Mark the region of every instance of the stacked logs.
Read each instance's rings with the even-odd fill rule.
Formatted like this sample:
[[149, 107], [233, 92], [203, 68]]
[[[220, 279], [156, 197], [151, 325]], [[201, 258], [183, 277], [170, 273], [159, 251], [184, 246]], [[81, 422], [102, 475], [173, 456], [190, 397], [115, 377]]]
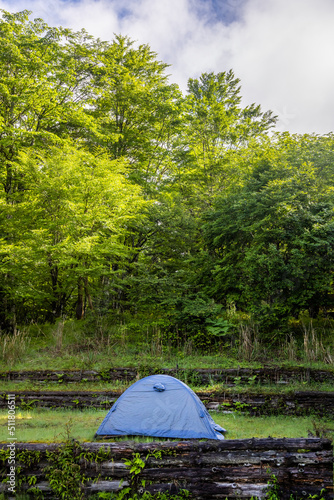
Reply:
[[[196, 393], [208, 409], [223, 412], [236, 411], [256, 416], [263, 415], [275, 415], [284, 414], [300, 416], [313, 414], [322, 417], [334, 417], [334, 392], [300, 391], [292, 391], [288, 393], [260, 393], [228, 391], [216, 391], [206, 392], [202, 391]], [[122, 392], [110, 391], [15, 391], [16, 405], [22, 409], [29, 410], [35, 408], [70, 408], [77, 409], [94, 408], [109, 409]], [[0, 408], [8, 408], [7, 392], [0, 394]]]
[[[264, 498], [271, 483], [277, 481], [280, 499], [289, 499], [291, 494], [296, 498], [309, 497], [320, 494], [325, 499], [333, 498], [333, 454], [331, 441], [317, 438], [307, 439], [269, 439], [210, 441], [193, 441], [153, 443], [136, 443], [127, 441], [110, 443], [85, 443], [81, 445], [80, 465], [84, 476], [88, 479], [82, 485], [85, 497], [101, 492], [117, 491], [125, 487], [138, 487], [141, 493], [143, 489], [141, 480], [134, 482], [125, 460], [131, 461], [135, 457], [140, 457], [145, 465], [140, 473], [140, 479], [145, 479], [145, 489], [152, 493], [165, 492], [176, 494], [183, 489], [188, 490], [194, 499], [226, 498]], [[23, 490], [29, 488], [29, 477], [34, 475], [34, 487], [42, 490], [45, 497], [54, 498], [45, 474], [45, 468], [48, 464], [47, 451], [55, 450], [61, 445], [51, 444], [30, 444], [23, 443], [15, 445], [18, 458], [21, 451], [40, 452], [40, 461], [36, 464], [16, 463], [22, 468]], [[93, 457], [103, 447], [104, 459], [96, 462]], [[6, 484], [1, 482], [0, 491], [6, 491]], [[1, 444], [0, 449], [6, 449], [6, 444]], [[2, 472], [5, 478], [7, 472], [5, 467]]]
[[228, 386], [233, 386], [237, 384], [248, 384], [252, 383], [261, 384], [287, 384], [296, 382], [319, 383], [325, 383], [332, 384], [334, 381], [334, 372], [332, 369], [324, 370], [311, 369], [302, 367], [290, 368], [272, 367], [253, 369], [244, 368], [226, 369], [180, 369], [182, 368], [168, 369], [165, 368], [157, 369], [139, 366], [138, 368], [113, 368], [100, 372], [92, 370], [58, 370], [50, 371], [46, 370], [26, 371], [6, 371], [0, 372], [0, 380], [7, 381], [23, 381], [27, 380], [43, 382], [97, 382], [102, 380], [107, 382], [116, 380], [128, 382], [132, 382], [139, 378], [157, 373], [170, 375], [176, 377], [185, 382], [200, 385], [206, 385], [210, 383], [222, 383]]

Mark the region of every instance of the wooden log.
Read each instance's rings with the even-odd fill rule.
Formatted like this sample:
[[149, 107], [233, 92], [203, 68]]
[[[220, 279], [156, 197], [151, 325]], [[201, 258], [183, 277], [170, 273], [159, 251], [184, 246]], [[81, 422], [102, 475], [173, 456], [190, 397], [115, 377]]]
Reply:
[[[249, 498], [255, 495], [263, 497], [272, 473], [276, 476], [283, 498], [288, 498], [292, 492], [299, 497], [311, 494], [319, 494], [321, 489], [326, 488], [323, 498], [333, 498], [333, 454], [331, 441], [318, 438], [281, 439], [261, 439], [210, 441], [191, 441], [148, 443], [139, 443], [131, 441], [104, 443], [84, 443], [80, 445], [81, 455], [80, 462], [83, 473], [90, 480], [85, 486], [85, 495], [100, 491], [114, 491], [120, 488], [120, 481], [124, 479], [123, 486], [130, 480], [128, 468], [124, 465], [124, 459], [130, 459], [138, 452], [145, 464], [141, 477], [146, 480], [150, 491], [168, 491], [176, 493], [183, 488], [188, 489], [194, 499], [221, 498]], [[52, 495], [44, 476], [44, 469], [47, 462], [47, 451], [55, 451], [62, 444], [30, 443], [17, 443], [15, 447], [18, 456], [21, 450], [39, 451], [41, 455], [41, 462], [29, 466], [19, 463], [26, 477], [35, 475], [37, 479], [36, 486], [40, 486], [47, 495]], [[96, 453], [102, 448], [108, 453], [100, 464], [96, 462], [85, 452]], [[6, 449], [7, 443], [2, 443], [0, 449]]]
[[[308, 415], [312, 413], [322, 417], [334, 415], [334, 392], [298, 391], [287, 394], [274, 394], [242, 393], [238, 394], [226, 392], [205, 392], [201, 391], [196, 393], [208, 409], [224, 412], [234, 411], [245, 412], [251, 415], [276, 415], [280, 414], [293, 415]], [[119, 391], [16, 391], [16, 406], [23, 409], [42, 408], [71, 408], [75, 409], [92, 408], [98, 408], [109, 409], [121, 394]], [[8, 408], [7, 394], [5, 392], [0, 395], [0, 408]]]
[[0, 380], [7, 381], [25, 381], [27, 380], [49, 382], [91, 382], [121, 380], [129, 383], [150, 374], [159, 373], [174, 376], [187, 383], [192, 383], [206, 385], [209, 383], [223, 383], [228, 386], [233, 386], [243, 384], [266, 384], [270, 383], [279, 384], [287, 384], [295, 382], [301, 382], [334, 383], [334, 371], [331, 367], [327, 370], [319, 370], [299, 367], [291, 368], [269, 367], [254, 369], [243, 368], [227, 369], [173, 369], [161, 368], [160, 370], [137, 367], [124, 368], [119, 367], [99, 372], [92, 370], [46, 370], [24, 371], [4, 371], [0, 372]]
[[[330, 440], [316, 437], [310, 438], [259, 438], [227, 440], [219, 441], [214, 440], [200, 441], [195, 440], [158, 442], [142, 443], [129, 440], [105, 443], [95, 442], [85, 442], [80, 444], [81, 447], [88, 451], [96, 452], [103, 448], [112, 454], [135, 453], [140, 453], [144, 454], [156, 450], [161, 450], [166, 453], [169, 452], [184, 453], [191, 452], [201, 453], [216, 452], [227, 450], [282, 450], [294, 452], [313, 451], [332, 450], [332, 445]], [[54, 450], [65, 443], [18, 443], [16, 445], [16, 449], [21, 450], [25, 449], [33, 451], [39, 451], [43, 453]], [[7, 443], [0, 443], [0, 449], [7, 447]]]
[[[228, 450], [236, 451], [245, 450], [259, 450], [263, 451], [282, 450], [290, 452], [302, 453], [306, 451], [312, 451], [320, 453], [324, 450], [332, 452], [332, 444], [330, 440], [315, 437], [313, 438], [261, 438], [241, 439], [217, 441], [215, 440], [199, 441], [195, 440], [158, 442], [142, 443], [129, 440], [105, 443], [95, 442], [86, 442], [79, 444], [83, 449], [92, 452], [97, 452], [102, 448], [115, 456], [135, 453], [146, 454], [151, 451], [160, 450], [166, 454], [171, 453], [183, 454], [192, 452], [199, 454], [212, 452], [216, 453]], [[22, 443], [18, 442], [15, 446], [17, 450], [40, 451], [43, 455], [47, 451], [52, 451], [65, 444], [63, 443]], [[0, 449], [6, 449], [7, 443], [0, 443]]]

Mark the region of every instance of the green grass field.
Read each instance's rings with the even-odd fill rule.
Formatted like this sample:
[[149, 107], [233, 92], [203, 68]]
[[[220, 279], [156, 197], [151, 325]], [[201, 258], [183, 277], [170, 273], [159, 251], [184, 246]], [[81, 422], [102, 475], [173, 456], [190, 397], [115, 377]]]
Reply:
[[[75, 439], [79, 441], [94, 441], [94, 435], [106, 414], [107, 410], [90, 410], [80, 411], [68, 410], [60, 411], [36, 409], [29, 411], [17, 411], [16, 418], [16, 436], [18, 442], [62, 442], [68, 439]], [[252, 417], [235, 412], [226, 414], [212, 412], [215, 421], [228, 431], [226, 438], [231, 439], [266, 438], [270, 436], [276, 438], [286, 437], [290, 438], [307, 437], [311, 431], [314, 435], [320, 429], [330, 437], [334, 430], [334, 420], [326, 420], [309, 417], [276, 416], [264, 417]], [[7, 422], [7, 415], [6, 411], [0, 411], [0, 442], [6, 442], [8, 437]], [[141, 438], [148, 442], [153, 440], [149, 438]]]

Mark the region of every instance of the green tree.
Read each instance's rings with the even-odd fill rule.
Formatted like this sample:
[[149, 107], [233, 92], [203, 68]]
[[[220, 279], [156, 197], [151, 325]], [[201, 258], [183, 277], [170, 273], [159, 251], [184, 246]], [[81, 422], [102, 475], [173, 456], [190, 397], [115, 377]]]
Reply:
[[[334, 261], [334, 241], [333, 164], [324, 166], [324, 157], [330, 156], [333, 149], [333, 137], [320, 140], [315, 137], [292, 137], [285, 135], [274, 141], [263, 141], [254, 152], [256, 159], [253, 169], [244, 186], [236, 192], [230, 192], [217, 200], [216, 209], [206, 216], [205, 235], [211, 255], [210, 267], [211, 281], [208, 287], [215, 298], [224, 303], [229, 300], [234, 301], [238, 307], [251, 313], [266, 327], [277, 326], [293, 315], [297, 317], [300, 311], [308, 309], [311, 315], [316, 315], [320, 310], [333, 307], [332, 296]], [[304, 161], [306, 148], [314, 151], [313, 163]]]
[[127, 158], [130, 163], [129, 175], [138, 183], [142, 185], [151, 196], [156, 196], [158, 188], [170, 174], [171, 166], [171, 160], [170, 156], [173, 139], [176, 133], [182, 109], [182, 95], [176, 84], [168, 84], [168, 78], [165, 72], [168, 65], [157, 60], [156, 55], [148, 45], [140, 45], [137, 49], [129, 38], [118, 35], [113, 42], [103, 47], [99, 54], [100, 64], [94, 68], [94, 82], [97, 92], [97, 96], [95, 100], [93, 114], [99, 127], [100, 136], [100, 144], [106, 148], [113, 159], [122, 158]]
[[232, 70], [220, 73], [203, 73], [199, 79], [189, 79], [188, 86], [186, 122], [183, 129], [179, 143], [179, 180], [181, 189], [193, 210], [202, 210], [211, 206], [216, 195], [232, 183], [236, 182], [239, 175], [239, 169], [235, 164], [235, 152], [247, 145], [249, 141], [266, 133], [275, 124], [276, 119], [270, 111], [263, 113], [259, 105], [252, 104], [243, 108], [241, 105], [240, 80], [236, 78]]
[[0, 156], [1, 163], [0, 172], [1, 183], [10, 203], [11, 194], [20, 189], [24, 189], [24, 178], [14, 173], [14, 165], [19, 152], [26, 147], [31, 147], [44, 149], [48, 144], [52, 144], [61, 137], [80, 136], [85, 128], [94, 126], [84, 109], [92, 95], [90, 80], [92, 61], [96, 43], [85, 32], [75, 33], [63, 28], [51, 28], [41, 19], [29, 20], [29, 10], [13, 14], [3, 11], [0, 21]]
[[51, 320], [66, 312], [75, 311], [77, 318], [83, 317], [85, 301], [89, 307], [94, 308], [94, 295], [103, 276], [112, 276], [112, 262], [128, 256], [129, 251], [122, 243], [129, 221], [137, 217], [144, 203], [139, 188], [125, 178], [126, 165], [121, 161], [110, 161], [105, 154], [95, 155], [63, 144], [61, 148], [52, 147], [48, 155], [22, 154], [20, 160], [21, 173], [29, 180], [29, 190], [13, 205], [5, 205], [4, 221], [11, 238], [2, 240], [1, 251], [1, 271], [4, 295], [9, 303], [15, 304], [16, 315], [21, 321], [33, 314], [45, 319]]

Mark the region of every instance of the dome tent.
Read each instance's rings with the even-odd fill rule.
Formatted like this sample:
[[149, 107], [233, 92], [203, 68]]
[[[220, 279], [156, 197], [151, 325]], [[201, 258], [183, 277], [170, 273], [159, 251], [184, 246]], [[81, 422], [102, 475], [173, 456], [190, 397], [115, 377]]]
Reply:
[[179, 380], [168, 375], [152, 375], [139, 380], [129, 387], [116, 401], [108, 413], [97, 431], [96, 436], [110, 436], [133, 435], [157, 437], [190, 439], [203, 438], [220, 440], [224, 438], [222, 434], [226, 430], [215, 423], [203, 404], [195, 393], [185, 384]]

